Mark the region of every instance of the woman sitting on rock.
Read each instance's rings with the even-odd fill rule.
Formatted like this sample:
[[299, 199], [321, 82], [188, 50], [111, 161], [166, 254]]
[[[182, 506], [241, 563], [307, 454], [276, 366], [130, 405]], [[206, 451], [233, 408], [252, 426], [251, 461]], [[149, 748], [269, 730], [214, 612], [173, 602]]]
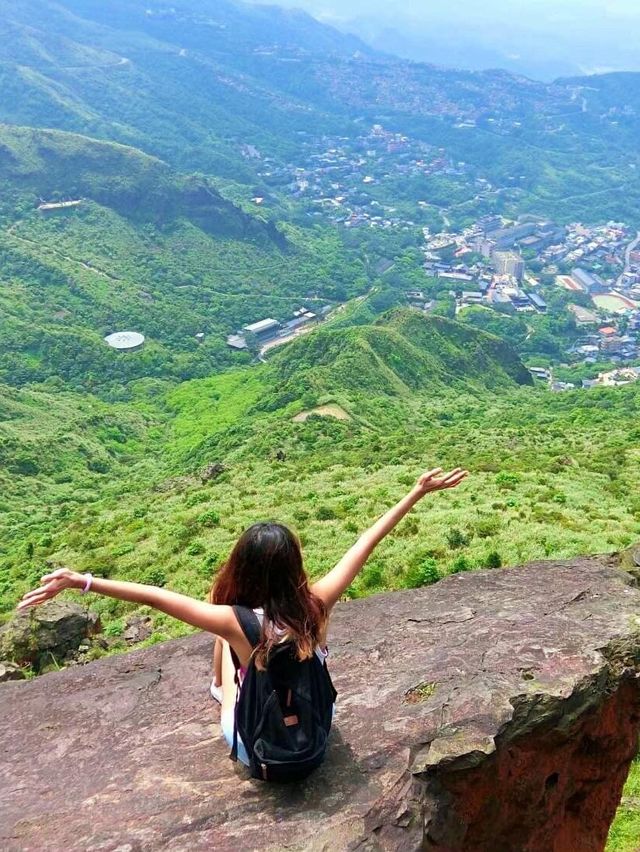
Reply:
[[221, 727], [233, 753], [259, 777], [269, 780], [294, 780], [304, 777], [323, 759], [336, 694], [325, 666], [327, 625], [333, 607], [359, 573], [376, 546], [427, 493], [456, 487], [468, 473], [459, 467], [445, 474], [440, 467], [423, 474], [409, 493], [367, 530], [325, 576], [310, 586], [304, 571], [300, 543], [290, 530], [278, 523], [256, 523], [242, 534], [215, 580], [210, 604], [155, 586], [103, 579], [61, 568], [42, 578], [40, 587], [26, 594], [17, 608], [23, 609], [44, 603], [65, 589], [96, 593], [155, 608], [189, 624], [217, 635], [214, 686], [221, 685], [221, 691], [211, 690], [221, 703]]

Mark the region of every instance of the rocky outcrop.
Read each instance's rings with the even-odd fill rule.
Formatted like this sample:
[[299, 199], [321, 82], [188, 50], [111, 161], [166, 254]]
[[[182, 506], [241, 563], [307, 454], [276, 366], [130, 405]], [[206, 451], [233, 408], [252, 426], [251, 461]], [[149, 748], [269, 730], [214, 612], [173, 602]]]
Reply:
[[136, 644], [145, 640], [150, 637], [153, 631], [153, 625], [151, 617], [132, 614], [127, 618], [124, 631], [121, 638], [129, 645]]
[[47, 603], [38, 608], [18, 614], [0, 629], [0, 657], [22, 664], [33, 665], [36, 670], [53, 662], [60, 663], [67, 655], [75, 653], [84, 643], [88, 649], [90, 639], [100, 631], [100, 623], [97, 615], [81, 605], [58, 599]]
[[26, 674], [22, 668], [17, 664], [11, 661], [2, 661], [0, 664], [0, 684], [12, 680], [21, 680], [25, 678]]
[[327, 763], [301, 786], [279, 787], [250, 780], [242, 768], [230, 762], [219, 731], [219, 710], [208, 695], [211, 637], [199, 635], [24, 682], [0, 686], [0, 714], [12, 724], [3, 726], [4, 781], [0, 795], [0, 846], [5, 850], [298, 850], [463, 850], [467, 852], [594, 852], [602, 850], [637, 743], [640, 714], [640, 591], [617, 559], [604, 557], [532, 564], [522, 568], [455, 575], [427, 589], [382, 595], [337, 606], [331, 629], [331, 667], [340, 698]]

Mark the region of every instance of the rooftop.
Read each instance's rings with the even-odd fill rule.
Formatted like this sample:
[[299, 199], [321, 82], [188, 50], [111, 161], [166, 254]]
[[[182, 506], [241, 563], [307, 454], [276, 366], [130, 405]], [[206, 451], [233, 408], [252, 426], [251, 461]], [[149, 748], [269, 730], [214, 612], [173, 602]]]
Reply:
[[143, 334], [133, 331], [114, 332], [104, 338], [105, 342], [111, 347], [117, 350], [124, 351], [138, 349], [144, 344], [145, 338]]
[[249, 333], [258, 334], [263, 333], [266, 331], [277, 328], [280, 325], [278, 321], [272, 318], [266, 318], [266, 319], [244, 326], [242, 330]]

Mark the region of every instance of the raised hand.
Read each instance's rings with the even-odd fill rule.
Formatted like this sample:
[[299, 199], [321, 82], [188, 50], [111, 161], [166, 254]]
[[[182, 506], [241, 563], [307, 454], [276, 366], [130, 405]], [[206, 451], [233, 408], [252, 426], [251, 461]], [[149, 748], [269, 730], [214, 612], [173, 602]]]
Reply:
[[83, 588], [84, 582], [83, 576], [66, 568], [60, 568], [49, 574], [41, 577], [41, 586], [26, 593], [17, 607], [18, 610], [22, 610], [39, 605], [54, 597], [65, 589], [74, 588], [78, 589]]
[[415, 491], [422, 495], [435, 491], [447, 489], [456, 487], [468, 474], [468, 471], [461, 468], [457, 468], [445, 473], [442, 468], [436, 468], [422, 474], [419, 478], [415, 487]]

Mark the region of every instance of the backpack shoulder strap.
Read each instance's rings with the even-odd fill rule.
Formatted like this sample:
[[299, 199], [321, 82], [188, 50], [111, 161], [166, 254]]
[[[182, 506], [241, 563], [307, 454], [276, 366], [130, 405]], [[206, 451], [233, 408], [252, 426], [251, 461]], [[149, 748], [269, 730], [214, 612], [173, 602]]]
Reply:
[[237, 605], [233, 605], [233, 611], [244, 634], [253, 649], [260, 643], [262, 635], [262, 625], [255, 612], [251, 608]]
[[[256, 614], [252, 609], [235, 604], [232, 608], [240, 626], [251, 647], [254, 648], [259, 644], [262, 636], [262, 625]], [[235, 670], [235, 679], [237, 688], [236, 693], [236, 699], [234, 711], [234, 728], [232, 746], [230, 758], [235, 761], [237, 760], [238, 739], [238, 727], [237, 720], [239, 696], [240, 696], [240, 681], [239, 676], [240, 662], [234, 650], [230, 646], [230, 650]]]

